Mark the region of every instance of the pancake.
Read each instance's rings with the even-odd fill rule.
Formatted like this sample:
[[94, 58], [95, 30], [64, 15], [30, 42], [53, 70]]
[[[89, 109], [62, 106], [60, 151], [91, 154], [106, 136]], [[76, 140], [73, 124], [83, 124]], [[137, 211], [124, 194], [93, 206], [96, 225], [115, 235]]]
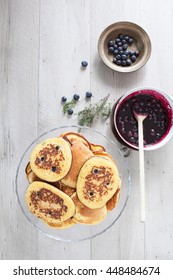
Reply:
[[62, 222], [68, 219], [74, 215], [75, 211], [75, 207], [74, 203], [70, 197], [61, 191], [49, 184], [42, 182], [34, 181], [36, 182], [31, 183], [28, 188], [26, 192], [26, 201], [29, 209], [31, 213], [32, 213], [39, 218], [47, 222], [48, 223], [53, 223]]
[[86, 206], [92, 209], [102, 208], [106, 203], [114, 194], [118, 188], [119, 184], [119, 175], [118, 170], [115, 164], [111, 161], [99, 156], [94, 156], [87, 160], [83, 165], [79, 173], [77, 181], [77, 194], [80, 201]]
[[113, 158], [110, 156], [110, 154], [105, 151], [93, 151], [93, 153], [94, 155], [103, 157], [114, 162]]
[[98, 152], [105, 151], [105, 148], [102, 146], [97, 144], [91, 143], [90, 144], [91, 146], [91, 150], [94, 152]]
[[25, 172], [27, 176], [31, 171], [32, 171], [31, 166], [29, 161], [28, 164], [26, 165]]
[[60, 138], [52, 138], [48, 139], [37, 145], [33, 151], [32, 152], [30, 158], [30, 163], [32, 171], [41, 179], [50, 182], [55, 182], [61, 179], [66, 176], [71, 166], [72, 160], [72, 156], [70, 146], [65, 140], [59, 137]]
[[32, 170], [30, 164], [30, 162], [29, 162], [26, 167], [25, 171], [28, 182], [31, 183], [35, 181], [42, 181]]
[[82, 143], [89, 149], [91, 149], [90, 142], [82, 135], [78, 133], [72, 132], [69, 132], [62, 134], [59, 136], [70, 142], [71, 144], [71, 146], [74, 142], [78, 141]]
[[69, 173], [60, 181], [64, 184], [70, 187], [75, 188], [76, 188], [77, 178], [82, 165], [84, 164], [84, 162], [93, 156], [93, 154], [83, 143], [78, 140], [77, 140], [72, 144], [71, 148], [72, 156], [72, 164]]
[[101, 207], [103, 208], [97, 209], [91, 209], [84, 205], [78, 198], [76, 193], [74, 193], [71, 198], [72, 198], [76, 207], [76, 211], [74, 216], [73, 218], [77, 223], [81, 224], [85, 224], [90, 225], [97, 224], [103, 221], [105, 218], [107, 214], [107, 210], [106, 206]]
[[63, 184], [63, 183], [59, 181], [55, 183], [52, 184], [55, 186], [60, 190], [66, 194], [71, 197], [76, 190], [75, 188], [70, 187]]
[[42, 221], [48, 225], [50, 227], [56, 229], [65, 229], [73, 226], [77, 223], [76, 222], [73, 218], [74, 217], [70, 218], [62, 222], [52, 223], [47, 223], [46, 221], [42, 220]]
[[106, 206], [108, 212], [112, 211], [117, 205], [119, 200], [120, 194], [120, 188], [117, 189], [117, 190], [110, 200], [107, 201]]

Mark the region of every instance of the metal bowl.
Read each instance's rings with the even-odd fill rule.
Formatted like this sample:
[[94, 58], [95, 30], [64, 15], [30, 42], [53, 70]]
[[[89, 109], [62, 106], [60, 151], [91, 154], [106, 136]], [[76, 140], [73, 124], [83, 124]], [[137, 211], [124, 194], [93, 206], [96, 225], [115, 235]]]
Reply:
[[[130, 22], [123, 21], [121, 22], [117, 22], [107, 27], [101, 34], [99, 38], [98, 45], [98, 51], [101, 58], [104, 63], [110, 68], [115, 71], [126, 73], [135, 71], [139, 69], [144, 66], [150, 57], [151, 53], [151, 42], [149, 37], [145, 31], [138, 25], [134, 23]], [[115, 39], [119, 34], [128, 35], [133, 38], [133, 43], [130, 47], [130, 50], [133, 51], [137, 49], [139, 51], [139, 55], [134, 63], [133, 63], [129, 66], [119, 66], [112, 62], [113, 60], [114, 55], [108, 52], [108, 42], [111, 40], [115, 40]]]

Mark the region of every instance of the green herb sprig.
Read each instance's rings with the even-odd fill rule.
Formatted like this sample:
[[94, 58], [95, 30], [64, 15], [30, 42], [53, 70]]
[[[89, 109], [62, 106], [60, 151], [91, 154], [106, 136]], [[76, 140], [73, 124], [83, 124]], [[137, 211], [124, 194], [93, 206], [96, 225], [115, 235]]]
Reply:
[[78, 112], [78, 124], [82, 126], [88, 126], [92, 125], [95, 120], [95, 119], [102, 118], [104, 118], [103, 117], [107, 119], [110, 115], [111, 111], [111, 104], [107, 102], [110, 95], [109, 93], [107, 96], [102, 99], [97, 103], [93, 104], [91, 104], [88, 106], [87, 106], [82, 110]]
[[77, 100], [76, 102], [73, 98], [71, 101], [67, 102], [63, 105], [63, 113], [66, 114], [70, 108], [76, 107], [75, 106], [77, 102]]

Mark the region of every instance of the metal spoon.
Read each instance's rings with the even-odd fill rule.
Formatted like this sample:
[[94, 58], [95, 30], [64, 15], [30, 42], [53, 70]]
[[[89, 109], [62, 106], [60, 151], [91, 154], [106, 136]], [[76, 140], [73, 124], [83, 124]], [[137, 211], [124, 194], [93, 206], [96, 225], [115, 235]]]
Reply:
[[141, 210], [141, 218], [140, 216], [141, 222], [145, 222], [145, 177], [144, 160], [144, 153], [143, 136], [143, 122], [146, 118], [149, 115], [147, 114], [143, 114], [137, 113], [137, 112], [133, 110], [134, 115], [138, 123], [138, 139], [139, 157], [139, 161], [140, 179], [140, 192]]

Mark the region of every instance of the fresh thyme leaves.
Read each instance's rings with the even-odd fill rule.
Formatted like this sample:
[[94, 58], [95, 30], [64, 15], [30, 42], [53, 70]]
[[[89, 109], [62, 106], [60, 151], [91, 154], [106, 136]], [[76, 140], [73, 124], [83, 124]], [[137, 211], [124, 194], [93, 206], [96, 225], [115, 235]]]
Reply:
[[108, 118], [110, 115], [111, 111], [111, 107], [110, 103], [107, 104], [108, 99], [110, 95], [109, 93], [107, 96], [102, 99], [97, 103], [93, 104], [90, 104], [90, 105], [86, 107], [82, 110], [78, 112], [78, 124], [82, 126], [87, 126], [92, 125], [92, 124], [96, 118], [97, 120], [99, 117], [104, 118], [102, 117]]
[[63, 106], [63, 111], [65, 115], [71, 107], [72, 109], [76, 104], [77, 103], [73, 98], [70, 102], [66, 102]]

